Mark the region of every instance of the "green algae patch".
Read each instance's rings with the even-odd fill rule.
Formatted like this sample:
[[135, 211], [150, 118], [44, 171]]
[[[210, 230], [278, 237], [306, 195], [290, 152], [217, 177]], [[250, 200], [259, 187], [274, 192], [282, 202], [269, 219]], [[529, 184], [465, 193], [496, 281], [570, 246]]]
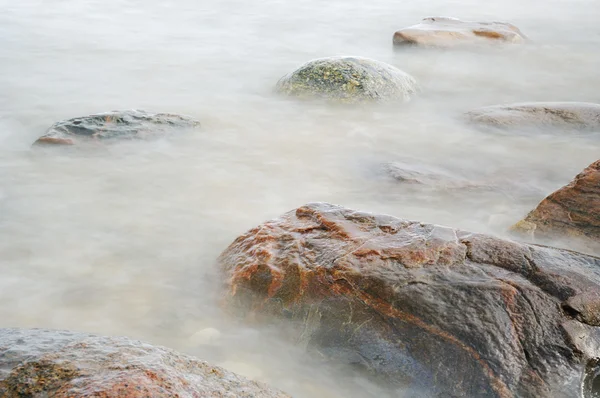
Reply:
[[344, 103], [354, 103], [380, 101], [407, 101], [417, 90], [417, 84], [414, 78], [401, 70], [385, 63], [361, 57], [330, 57], [313, 60], [303, 65], [293, 72], [281, 78], [275, 87], [278, 92], [289, 96], [305, 98], [321, 98]]

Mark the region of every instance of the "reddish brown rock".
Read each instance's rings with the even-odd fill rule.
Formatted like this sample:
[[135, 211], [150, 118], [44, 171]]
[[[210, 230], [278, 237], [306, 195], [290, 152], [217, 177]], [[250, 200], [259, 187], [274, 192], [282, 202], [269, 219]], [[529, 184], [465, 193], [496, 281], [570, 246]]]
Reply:
[[121, 337], [102, 337], [75, 332], [34, 329], [29, 330], [15, 329], [0, 329], [0, 397], [7, 398], [40, 397], [67, 398], [95, 397], [100, 398], [147, 398], [228, 397], [232, 398], [245, 397], [283, 398], [289, 396], [223, 369], [163, 347], [158, 347]]
[[445, 47], [451, 47], [468, 44], [487, 43], [522, 43], [526, 41], [525, 35], [515, 26], [511, 24], [503, 22], [483, 22], [463, 21], [455, 18], [445, 17], [429, 17], [423, 19], [419, 24], [404, 28], [396, 32], [393, 37], [393, 43], [396, 45], [411, 45]]
[[547, 242], [553, 240], [573, 240], [573, 244], [580, 250], [587, 250], [600, 254], [600, 159], [589, 166], [579, 174], [567, 185], [556, 191], [547, 197], [531, 212], [522, 220], [512, 227], [513, 231], [542, 242]]
[[600, 332], [598, 328], [598, 293], [600, 289], [600, 258], [563, 250], [524, 244], [437, 226], [355, 211], [324, 203], [313, 203], [301, 207], [251, 230], [234, 241], [220, 257], [220, 264], [226, 275], [228, 303], [242, 314], [259, 319], [277, 317], [292, 324], [292, 338], [324, 357], [358, 366], [393, 387], [405, 387], [407, 396], [434, 397], [580, 397], [582, 387], [589, 393], [596, 383], [597, 360], [600, 356]]

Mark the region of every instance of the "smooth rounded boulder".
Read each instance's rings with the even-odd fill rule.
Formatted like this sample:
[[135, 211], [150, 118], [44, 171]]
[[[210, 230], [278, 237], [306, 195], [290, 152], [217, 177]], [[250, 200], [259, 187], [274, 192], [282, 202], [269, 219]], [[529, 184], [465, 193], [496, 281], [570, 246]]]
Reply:
[[476, 124], [502, 128], [537, 127], [563, 128], [580, 130], [595, 129], [600, 129], [600, 104], [577, 102], [528, 102], [484, 107], [467, 112], [466, 116], [469, 121]]
[[580, 250], [588, 250], [594, 253], [600, 253], [600, 159], [590, 165], [574, 178], [570, 183], [551, 194], [541, 201], [538, 206], [523, 219], [512, 227], [511, 231], [534, 241], [549, 242], [556, 240], [575, 240], [574, 244], [579, 246]]
[[355, 366], [412, 396], [493, 397], [581, 397], [582, 390], [588, 395], [600, 385], [598, 362], [600, 355], [600, 258], [568, 251], [525, 244], [439, 226], [357, 211], [325, 203], [311, 203], [264, 223], [240, 236], [218, 258], [226, 281], [226, 296], [229, 307], [252, 319], [279, 319], [291, 325], [291, 338], [322, 356]]
[[189, 117], [167, 113], [152, 113], [141, 110], [127, 110], [123, 111], [114, 111], [79, 117], [58, 122], [51, 126], [34, 144], [39, 145], [71, 145], [98, 142], [104, 142], [118, 140], [133, 140], [159, 138], [179, 131], [199, 128], [201, 123]]
[[122, 337], [104, 337], [78, 332], [37, 329], [0, 329], [0, 396], [6, 398], [36, 397], [71, 398], [96, 397], [127, 398], [154, 397], [158, 398], [187, 397], [230, 397], [289, 398], [289, 396], [221, 368], [171, 350]]
[[509, 23], [501, 22], [485, 22], [463, 21], [459, 19], [447, 17], [429, 17], [424, 19], [418, 24], [404, 28], [394, 33], [393, 42], [396, 46], [411, 45], [441, 47], [451, 47], [463, 45], [501, 43], [523, 43], [527, 40], [524, 34], [515, 26]]
[[276, 85], [276, 91], [289, 96], [305, 98], [321, 98], [346, 103], [381, 101], [408, 100], [417, 90], [417, 83], [413, 77], [397, 68], [385, 63], [361, 57], [330, 57], [311, 61], [301, 66], [293, 72], [281, 78]]

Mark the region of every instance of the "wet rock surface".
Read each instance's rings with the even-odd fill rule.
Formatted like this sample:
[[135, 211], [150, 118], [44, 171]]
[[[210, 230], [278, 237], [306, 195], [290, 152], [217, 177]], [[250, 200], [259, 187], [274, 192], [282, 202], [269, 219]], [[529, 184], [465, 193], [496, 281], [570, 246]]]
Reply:
[[466, 113], [466, 117], [472, 122], [478, 124], [504, 128], [519, 127], [546, 127], [580, 129], [600, 129], [600, 104], [573, 102], [531, 102], [492, 106], [480, 108]]
[[6, 398], [29, 397], [51, 397], [55, 398], [98, 397], [124, 398], [147, 397], [258, 397], [281, 398], [289, 396], [230, 372], [166, 348], [154, 346], [122, 337], [103, 337], [73, 332], [36, 329], [0, 329], [0, 396]]
[[449, 47], [468, 44], [481, 43], [522, 43], [526, 41], [526, 38], [520, 30], [515, 26], [511, 24], [503, 22], [483, 22], [463, 21], [459, 19], [447, 17], [429, 17], [423, 19], [419, 24], [408, 27], [395, 32], [393, 39], [394, 45], [411, 45], [445, 47]]
[[355, 211], [326, 203], [311, 203], [258, 226], [238, 238], [224, 251], [219, 260], [226, 277], [229, 304], [246, 316], [268, 319], [273, 316], [290, 324], [297, 342], [327, 358], [351, 364], [383, 379], [392, 386], [401, 386], [409, 397], [580, 397], [582, 381], [589, 396], [597, 368], [595, 358], [600, 357], [600, 333], [598, 327], [598, 300], [600, 289], [600, 258], [569, 251], [519, 243], [444, 227]]
[[558, 239], [575, 239], [582, 250], [586, 249], [596, 253], [600, 253], [600, 159], [586, 168], [567, 185], [556, 191], [547, 197], [532, 211], [522, 220], [512, 227], [512, 231], [535, 241], [547, 242]]
[[429, 165], [406, 162], [397, 161], [383, 164], [382, 171], [387, 175], [400, 183], [418, 186], [425, 186], [430, 188], [446, 190], [463, 189], [488, 189], [491, 187], [483, 182], [471, 181], [463, 178], [443, 169]]
[[311, 61], [303, 65], [293, 72], [281, 78], [276, 86], [276, 90], [283, 94], [296, 97], [323, 98], [347, 103], [392, 100], [408, 100], [417, 90], [417, 84], [414, 78], [402, 71], [385, 63], [361, 57], [330, 57]]
[[61, 121], [51, 126], [34, 144], [39, 145], [73, 145], [101, 141], [124, 140], [160, 138], [172, 133], [183, 130], [199, 128], [201, 123], [191, 118], [175, 114], [159, 113], [151, 113], [141, 110], [128, 110], [124, 111], [114, 111], [90, 115]]

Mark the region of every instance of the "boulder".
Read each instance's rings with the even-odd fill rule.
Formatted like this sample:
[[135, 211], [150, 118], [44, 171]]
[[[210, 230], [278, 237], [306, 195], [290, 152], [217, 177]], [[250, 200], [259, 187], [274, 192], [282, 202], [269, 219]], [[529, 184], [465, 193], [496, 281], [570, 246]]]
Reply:
[[524, 218], [512, 227], [512, 231], [523, 236], [527, 236], [534, 241], [546, 242], [565, 239], [574, 240], [580, 250], [587, 249], [593, 252], [600, 253], [600, 159], [590, 165], [579, 174], [567, 185], [556, 191], [541, 201], [539, 205]]
[[179, 130], [199, 128], [200, 123], [190, 117], [164, 113], [151, 113], [141, 110], [127, 110], [125, 111], [113, 111], [74, 118], [56, 123], [49, 128], [44, 135], [36, 141], [34, 145], [70, 145], [101, 141], [105, 141], [118, 139], [123, 140], [159, 138]]
[[382, 62], [360, 57], [330, 57], [311, 61], [301, 66], [293, 72], [281, 78], [275, 87], [278, 92], [291, 96], [309, 98], [321, 98], [349, 103], [390, 100], [408, 100], [412, 94], [417, 91], [417, 85], [415, 79], [406, 73], [392, 66]]
[[482, 22], [462, 21], [456, 18], [442, 17], [429, 17], [423, 19], [419, 24], [404, 28], [396, 32], [393, 37], [393, 41], [394, 45], [411, 45], [445, 47], [451, 47], [460, 45], [482, 43], [522, 43], [527, 40], [524, 34], [515, 26], [511, 24], [502, 22]]
[[528, 103], [520, 103], [483, 107], [466, 113], [467, 118], [472, 122], [478, 124], [504, 128], [517, 127], [545, 127], [579, 129], [600, 129], [600, 104], [576, 102], [532, 102]]
[[385, 174], [397, 181], [401, 183], [406, 184], [425, 186], [436, 189], [448, 190], [459, 189], [476, 189], [480, 188], [489, 189], [489, 185], [481, 182], [470, 181], [440, 168], [426, 164], [398, 161], [383, 164], [382, 168]]
[[31, 397], [75, 398], [82, 397], [138, 398], [147, 397], [167, 398], [174, 397], [258, 397], [281, 398], [289, 396], [256, 382], [250, 381], [233, 373], [163, 347], [159, 347], [122, 337], [102, 337], [76, 332], [35, 329], [0, 329], [0, 396], [6, 398]]
[[397, 388], [403, 388], [409, 397], [580, 397], [582, 387], [588, 393], [599, 384], [597, 360], [600, 356], [599, 304], [600, 300], [600, 258], [564, 250], [525, 244], [444, 227], [356, 211], [325, 203], [310, 203], [252, 229], [235, 240], [218, 258], [227, 284], [226, 298], [231, 308], [254, 319], [277, 319], [291, 326], [291, 338], [329, 359], [351, 364]]

